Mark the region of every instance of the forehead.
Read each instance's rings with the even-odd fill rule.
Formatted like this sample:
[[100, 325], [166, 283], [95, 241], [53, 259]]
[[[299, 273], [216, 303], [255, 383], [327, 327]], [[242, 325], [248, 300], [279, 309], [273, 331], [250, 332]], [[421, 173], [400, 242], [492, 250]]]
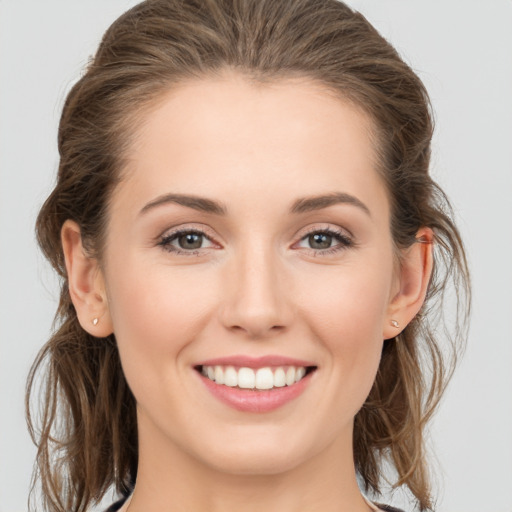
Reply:
[[139, 117], [139, 124], [134, 130], [133, 150], [148, 149], [155, 150], [164, 137], [168, 142], [172, 136], [177, 141], [185, 139], [209, 139], [213, 142], [219, 142], [227, 137], [234, 143], [238, 141], [257, 144], [264, 141], [274, 146], [284, 143], [293, 137], [309, 139], [313, 144], [323, 141], [326, 146], [338, 142], [341, 137], [353, 139], [365, 133], [368, 144], [374, 133], [374, 123], [362, 108], [319, 82], [306, 78], [289, 78], [263, 82], [253, 80], [237, 73], [226, 73], [220, 76], [182, 82], [161, 95], [150, 107], [145, 109]]
[[240, 75], [232, 74], [221, 77], [186, 82], [166, 92], [142, 115], [136, 128], [123, 179], [116, 193], [129, 189], [142, 200], [167, 192], [188, 193], [205, 196], [223, 196], [232, 200], [242, 192], [285, 201], [292, 197], [325, 193], [341, 187], [343, 192], [363, 194], [375, 192], [386, 193], [376, 170], [373, 124], [362, 109], [318, 83], [307, 79], [289, 79], [263, 83], [252, 82]]

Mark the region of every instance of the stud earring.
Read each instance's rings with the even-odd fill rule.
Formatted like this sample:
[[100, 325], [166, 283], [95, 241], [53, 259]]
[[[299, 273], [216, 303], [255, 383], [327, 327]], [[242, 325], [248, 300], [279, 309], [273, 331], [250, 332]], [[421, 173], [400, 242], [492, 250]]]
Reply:
[[390, 322], [391, 325], [396, 328], [399, 328], [400, 326], [398, 321], [394, 319], [391, 319]]
[[95, 326], [98, 324], [99, 320], [98, 318], [95, 318], [92, 320], [92, 324]]

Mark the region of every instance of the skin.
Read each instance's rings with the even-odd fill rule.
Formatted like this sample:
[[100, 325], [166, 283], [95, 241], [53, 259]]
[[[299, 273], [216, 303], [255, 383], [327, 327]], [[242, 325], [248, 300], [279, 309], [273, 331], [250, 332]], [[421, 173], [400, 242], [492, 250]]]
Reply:
[[[400, 331], [389, 323], [396, 318], [402, 329], [421, 308], [431, 270], [431, 244], [418, 244], [400, 254], [400, 266], [390, 233], [388, 193], [375, 168], [371, 121], [362, 111], [308, 80], [287, 80], [259, 86], [232, 72], [221, 77], [187, 83], [170, 91], [142, 117], [122, 180], [114, 192], [110, 206], [106, 246], [101, 263], [83, 253], [78, 225], [67, 220], [62, 235], [72, 297], [82, 326], [97, 337], [115, 333], [125, 375], [137, 401], [140, 466], [130, 512], [177, 511], [278, 511], [367, 512], [369, 508], [357, 486], [352, 450], [353, 420], [370, 390], [378, 368], [383, 342]], [[317, 368], [302, 395], [270, 413], [239, 412], [211, 396], [193, 367], [198, 361], [235, 354], [258, 356], [276, 354], [313, 361]], [[223, 216], [168, 202], [140, 211], [166, 193], [195, 195], [222, 202], [228, 213]], [[290, 205], [299, 198], [341, 192], [357, 198], [369, 210], [351, 203], [339, 203], [312, 212], [290, 213]], [[202, 247], [182, 255], [169, 251], [169, 246], [180, 248], [179, 239], [168, 240], [176, 227], [205, 231]], [[323, 233], [333, 229], [352, 241], [349, 245], [334, 238], [326, 238], [328, 249], [311, 242], [310, 231]], [[425, 228], [417, 234], [431, 240], [431, 232]]]

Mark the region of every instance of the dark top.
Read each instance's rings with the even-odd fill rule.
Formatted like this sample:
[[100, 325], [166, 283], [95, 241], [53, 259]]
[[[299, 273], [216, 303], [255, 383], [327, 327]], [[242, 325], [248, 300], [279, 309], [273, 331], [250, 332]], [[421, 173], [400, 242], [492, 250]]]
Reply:
[[118, 501], [116, 502], [108, 508], [105, 512], [115, 512], [119, 510], [123, 505], [129, 496], [125, 496]]
[[[105, 512], [115, 512], [119, 510], [123, 505], [127, 499], [129, 497], [127, 496], [123, 497], [123, 498], [116, 502], [108, 508]], [[384, 512], [403, 512], [402, 510], [389, 506], [386, 505], [376, 504], [377, 507]]]

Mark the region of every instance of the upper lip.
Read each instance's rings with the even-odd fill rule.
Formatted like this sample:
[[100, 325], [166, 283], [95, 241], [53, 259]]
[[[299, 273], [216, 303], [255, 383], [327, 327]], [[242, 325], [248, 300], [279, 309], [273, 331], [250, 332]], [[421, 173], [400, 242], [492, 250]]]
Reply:
[[310, 361], [303, 360], [280, 355], [267, 355], [259, 357], [255, 357], [244, 355], [233, 355], [205, 360], [198, 363], [194, 366], [230, 366], [254, 368], [287, 366], [304, 367], [311, 367], [316, 365]]

